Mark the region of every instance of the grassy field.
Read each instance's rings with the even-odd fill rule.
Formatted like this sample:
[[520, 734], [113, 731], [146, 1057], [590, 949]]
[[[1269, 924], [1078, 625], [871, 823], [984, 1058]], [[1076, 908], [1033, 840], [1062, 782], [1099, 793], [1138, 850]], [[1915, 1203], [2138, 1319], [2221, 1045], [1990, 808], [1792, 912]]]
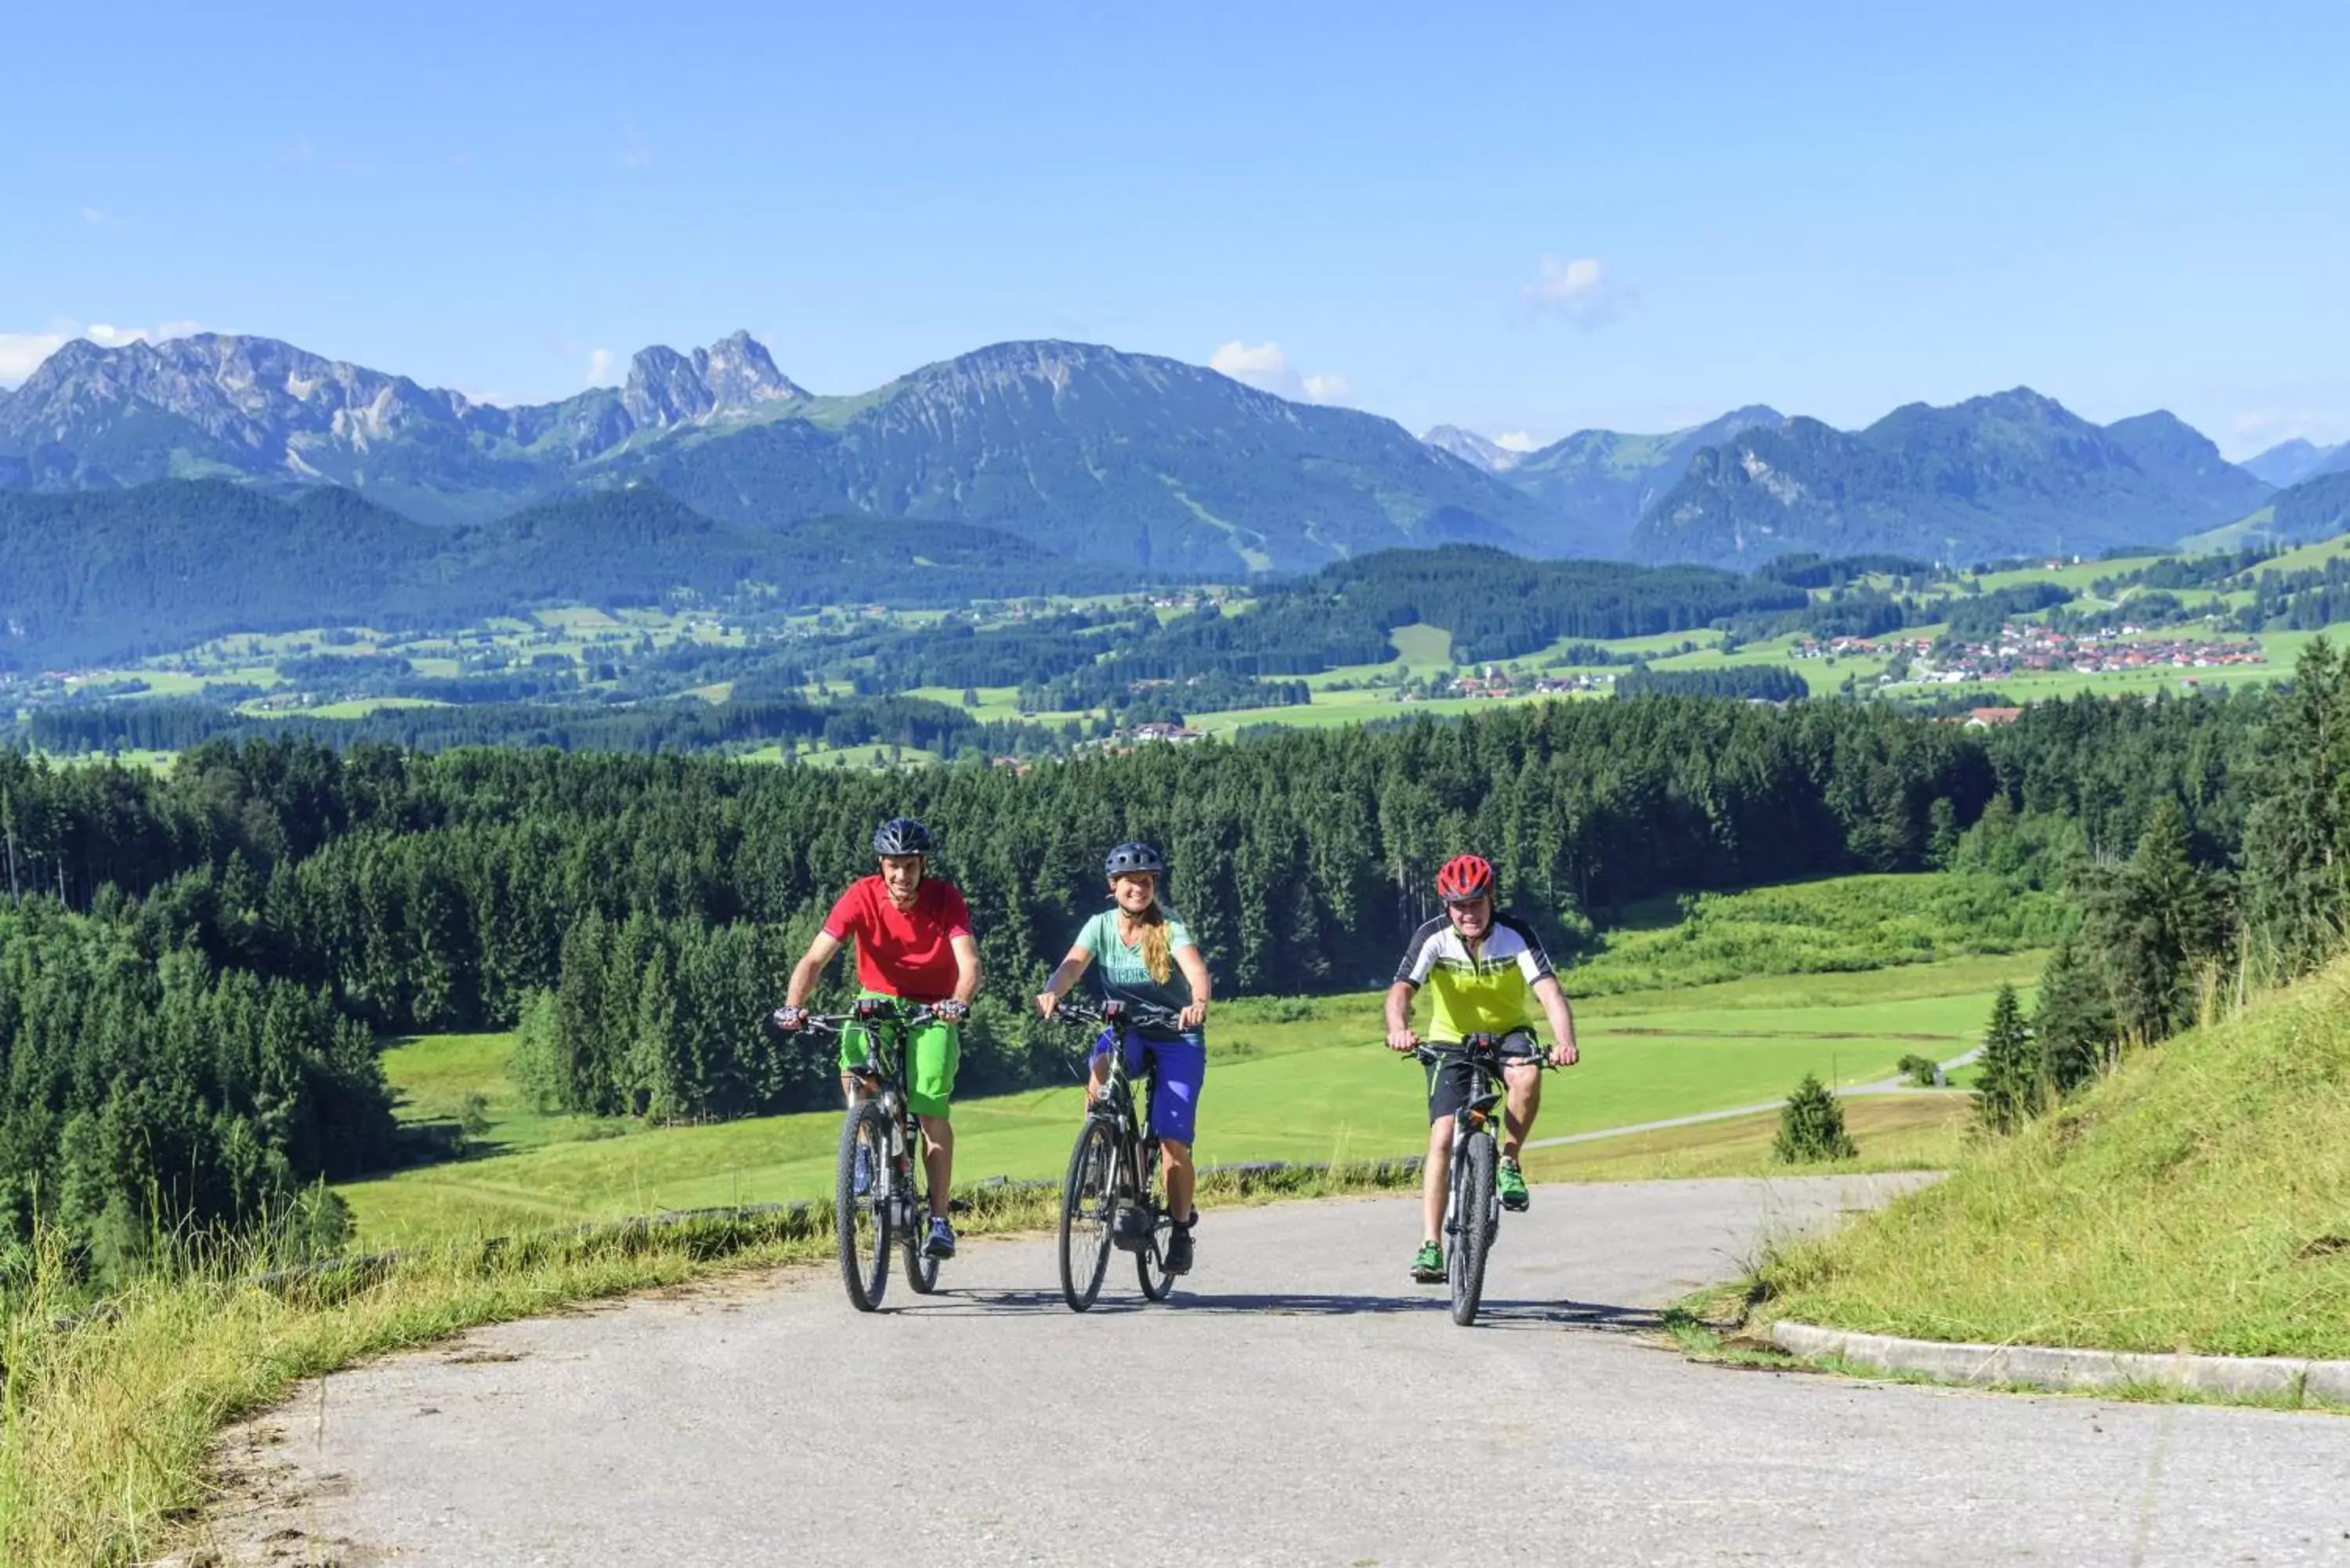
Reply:
[[[504, 1081], [504, 1035], [423, 1038], [396, 1046], [384, 1058], [409, 1119], [447, 1119], [472, 1093], [486, 1098], [488, 1155], [344, 1186], [367, 1246], [512, 1231], [667, 1210], [818, 1197], [828, 1190], [839, 1120], [831, 1110], [672, 1128], [536, 1116]], [[1766, 978], [1589, 999], [1576, 1008], [1585, 1064], [1550, 1080], [1541, 1131], [1567, 1134], [1748, 1104], [1782, 1096], [1807, 1071], [1846, 1086], [1884, 1079], [1912, 1051], [1947, 1059], [1969, 1048], [2002, 981], [2029, 982], [2039, 955], [2027, 953], [1849, 973]], [[1203, 1162], [1362, 1160], [1413, 1153], [1425, 1137], [1420, 1075], [1381, 1049], [1378, 992], [1295, 1002], [1236, 1002], [1218, 1011], [1199, 1150]], [[1075, 1085], [958, 1103], [958, 1170], [962, 1179], [1055, 1177], [1064, 1165], [1081, 1101]]]
[[2140, 1053], [2080, 1100], [2012, 1137], [1970, 1148], [1953, 1178], [1840, 1233], [1793, 1245], [1766, 1268], [1770, 1314], [1853, 1329], [1954, 1341], [2098, 1346], [2132, 1351], [2350, 1356], [2350, 960], [2296, 987], [2260, 1001], [2237, 1017]]

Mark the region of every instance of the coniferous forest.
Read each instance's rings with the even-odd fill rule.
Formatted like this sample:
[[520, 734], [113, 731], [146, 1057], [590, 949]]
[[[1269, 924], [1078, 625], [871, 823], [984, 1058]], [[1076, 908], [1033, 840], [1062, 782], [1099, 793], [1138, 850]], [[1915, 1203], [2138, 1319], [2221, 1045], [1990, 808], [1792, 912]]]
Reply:
[[1855, 704], [1768, 705], [1669, 696], [1502, 709], [1467, 720], [1138, 750], [1014, 771], [969, 763], [874, 775], [691, 757], [324, 745], [300, 738], [201, 744], [167, 774], [0, 756], [10, 910], [1, 916], [0, 1226], [22, 1238], [38, 1212], [108, 1268], [170, 1231], [294, 1221], [330, 1235], [333, 1202], [305, 1186], [393, 1161], [397, 1141], [371, 1037], [409, 1031], [520, 1027], [526, 1081], [550, 1106], [666, 1118], [727, 1116], [827, 1106], [834, 1091], [821, 1054], [762, 1031], [790, 963], [842, 885], [867, 870], [872, 823], [899, 812], [927, 818], [973, 909], [989, 980], [964, 1054], [967, 1093], [1016, 1086], [1056, 1075], [1058, 1056], [1027, 1024], [1024, 1001], [1097, 898], [1100, 851], [1125, 836], [1159, 842], [1175, 867], [1170, 888], [1226, 994], [1304, 992], [1377, 984], [1429, 903], [1432, 868], [1464, 847], [1494, 858], [1506, 901], [1569, 957], [1614, 910], [1660, 892], [1949, 865], [2080, 890], [2086, 915], [2043, 997], [2044, 1031], [2093, 1062], [2117, 1039], [2163, 1033], [2190, 1014], [2196, 972], [2244, 940], [2298, 962], [2322, 950], [2341, 909], [2350, 685], [2321, 643], [2289, 690], [2147, 702], [2076, 699], [1987, 732]]

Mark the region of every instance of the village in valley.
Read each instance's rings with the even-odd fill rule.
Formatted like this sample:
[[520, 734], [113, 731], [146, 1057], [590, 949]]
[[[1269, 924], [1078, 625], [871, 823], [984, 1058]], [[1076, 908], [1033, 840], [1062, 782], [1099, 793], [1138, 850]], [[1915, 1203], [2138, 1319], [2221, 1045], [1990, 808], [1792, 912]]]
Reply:
[[1923, 637], [1804, 639], [1792, 651], [1796, 659], [1889, 656], [1883, 683], [1957, 684], [2001, 680], [2029, 673], [2070, 671], [2082, 674], [2123, 673], [2164, 669], [2189, 670], [2265, 664], [2268, 658], [2258, 639], [2249, 637], [2218, 639], [2189, 636], [2153, 637], [2133, 624], [2075, 636], [2034, 622], [2010, 621], [1995, 640], [1962, 642]]

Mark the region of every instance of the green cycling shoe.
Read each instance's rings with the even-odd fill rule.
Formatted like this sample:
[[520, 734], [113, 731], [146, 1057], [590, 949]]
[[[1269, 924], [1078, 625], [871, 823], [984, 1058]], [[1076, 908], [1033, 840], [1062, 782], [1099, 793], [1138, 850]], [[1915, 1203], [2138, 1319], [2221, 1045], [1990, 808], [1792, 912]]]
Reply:
[[1528, 1187], [1518, 1162], [1513, 1159], [1505, 1158], [1500, 1161], [1496, 1175], [1496, 1188], [1503, 1208], [1511, 1211], [1524, 1211], [1531, 1205]]
[[1416, 1282], [1426, 1283], [1444, 1282], [1447, 1278], [1444, 1258], [1440, 1245], [1433, 1241], [1421, 1245], [1411, 1266], [1411, 1277]]

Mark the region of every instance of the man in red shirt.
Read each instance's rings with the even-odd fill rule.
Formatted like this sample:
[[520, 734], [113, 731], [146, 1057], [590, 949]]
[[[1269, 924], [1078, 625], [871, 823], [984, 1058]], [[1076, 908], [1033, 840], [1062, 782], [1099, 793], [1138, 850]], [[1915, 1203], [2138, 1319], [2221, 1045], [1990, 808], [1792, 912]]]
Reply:
[[[806, 998], [842, 942], [855, 940], [861, 995], [896, 998], [931, 1008], [938, 1021], [913, 1033], [908, 1044], [908, 1100], [922, 1128], [931, 1217], [924, 1251], [934, 1258], [952, 1257], [956, 1242], [948, 1216], [953, 1150], [949, 1104], [959, 1062], [959, 1029], [981, 981], [980, 959], [964, 898], [951, 882], [924, 877], [931, 837], [920, 821], [901, 817], [884, 823], [873, 837], [879, 874], [859, 878], [839, 898], [791, 976], [786, 1002], [775, 1021], [787, 1031], [805, 1024]], [[860, 1029], [842, 1032], [840, 1062], [845, 1095], [853, 1107], [870, 1088], [856, 1071], [868, 1054]], [[869, 1171], [858, 1171], [860, 1183], [871, 1180]]]

